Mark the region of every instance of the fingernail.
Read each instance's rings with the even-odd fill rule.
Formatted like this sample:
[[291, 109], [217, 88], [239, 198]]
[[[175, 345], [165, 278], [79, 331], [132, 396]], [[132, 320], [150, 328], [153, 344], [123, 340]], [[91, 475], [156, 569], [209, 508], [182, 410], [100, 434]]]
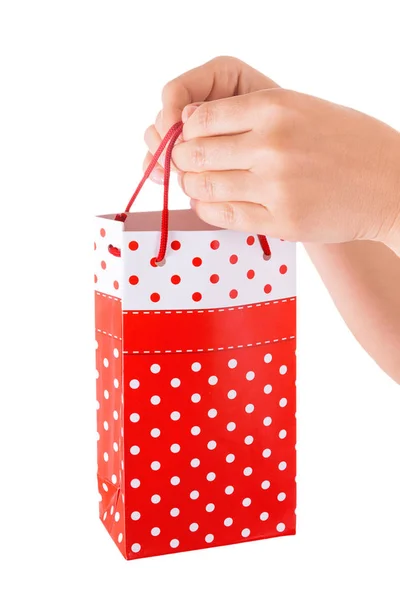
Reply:
[[192, 105], [188, 105], [183, 109], [182, 116], [182, 122], [184, 123], [188, 122], [187, 121], [197, 109], [200, 105], [201, 104], [190, 104]]
[[162, 184], [164, 180], [164, 174], [162, 169], [158, 167], [157, 167], [150, 173], [149, 177], [153, 182], [158, 184]]

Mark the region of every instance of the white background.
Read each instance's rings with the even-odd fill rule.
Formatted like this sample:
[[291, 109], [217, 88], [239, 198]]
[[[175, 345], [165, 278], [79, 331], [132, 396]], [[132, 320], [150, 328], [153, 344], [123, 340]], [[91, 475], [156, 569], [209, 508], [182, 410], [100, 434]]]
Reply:
[[[92, 270], [92, 215], [122, 210], [141, 174], [144, 130], [159, 109], [161, 87], [172, 77], [219, 54], [234, 54], [266, 73], [282, 85], [342, 103], [371, 114], [400, 129], [398, 67], [400, 48], [396, 1], [307, 0], [181, 1], [5, 1], [0, 8], [0, 117], [1, 351], [0, 420], [1, 586], [4, 599], [49, 598], [225, 599], [399, 598], [400, 474], [400, 388], [386, 377], [356, 343], [342, 321], [303, 250], [299, 247], [299, 444], [298, 536], [128, 563], [119, 554], [97, 519]], [[139, 203], [141, 207], [160, 207], [160, 190], [150, 183]], [[186, 206], [187, 200], [176, 192], [174, 206]]]

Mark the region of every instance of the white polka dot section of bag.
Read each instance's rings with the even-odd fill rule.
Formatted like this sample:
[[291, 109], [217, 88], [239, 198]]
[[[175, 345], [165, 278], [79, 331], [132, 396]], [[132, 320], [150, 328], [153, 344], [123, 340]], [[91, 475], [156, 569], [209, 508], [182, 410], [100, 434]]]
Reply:
[[[133, 559], [294, 534], [296, 525], [296, 419], [296, 354], [295, 245], [279, 240], [259, 240], [256, 235], [219, 230], [202, 223], [192, 211], [168, 211], [168, 193], [164, 191], [164, 210], [160, 212], [111, 215], [95, 218], [95, 308], [98, 481], [101, 520], [125, 558]], [[182, 129], [176, 125], [163, 142], [170, 160], [172, 144]], [[168, 190], [169, 173], [167, 164], [166, 186]]]
[[[271, 257], [266, 261], [256, 236], [220, 230], [208, 231], [170, 231], [167, 252], [163, 266], [156, 266], [156, 255], [159, 238], [158, 231], [119, 232], [116, 236], [106, 221], [97, 231], [96, 241], [95, 288], [102, 293], [124, 298], [124, 310], [167, 310], [213, 308], [222, 306], [231, 307], [263, 301], [271, 301], [295, 296], [295, 244], [270, 239]], [[108, 251], [111, 240], [121, 247], [121, 257], [115, 257]], [[197, 220], [188, 210], [186, 220], [194, 225]], [[128, 216], [128, 225], [134, 227], [136, 214]], [[110, 223], [121, 228], [122, 223]]]

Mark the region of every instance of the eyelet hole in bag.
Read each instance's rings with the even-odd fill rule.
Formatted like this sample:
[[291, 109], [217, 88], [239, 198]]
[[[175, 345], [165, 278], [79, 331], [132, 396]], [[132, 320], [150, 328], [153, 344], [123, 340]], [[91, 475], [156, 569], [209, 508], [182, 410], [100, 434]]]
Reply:
[[165, 257], [163, 260], [159, 261], [155, 260], [155, 263], [154, 263], [156, 267], [161, 267], [165, 266], [166, 262], [166, 261]]
[[[183, 122], [176, 122], [169, 130], [161, 142], [145, 172], [140, 182], [130, 200], [124, 212], [116, 215], [114, 220], [125, 222], [128, 213], [146, 181], [157, 164], [162, 153], [165, 149], [164, 172], [164, 198], [161, 225], [161, 234], [159, 250], [158, 254], [154, 262], [155, 266], [160, 267], [165, 265], [165, 258], [168, 241], [169, 211], [169, 188], [171, 165], [172, 150], [183, 129]], [[262, 235], [258, 235], [259, 241], [264, 254], [264, 260], [270, 260], [271, 256], [271, 250], [266, 236]], [[111, 254], [115, 256], [121, 256], [121, 250], [110, 245], [108, 249]]]
[[116, 257], [120, 257], [121, 255], [121, 250], [118, 248], [110, 244], [108, 247], [108, 250], [110, 254]]

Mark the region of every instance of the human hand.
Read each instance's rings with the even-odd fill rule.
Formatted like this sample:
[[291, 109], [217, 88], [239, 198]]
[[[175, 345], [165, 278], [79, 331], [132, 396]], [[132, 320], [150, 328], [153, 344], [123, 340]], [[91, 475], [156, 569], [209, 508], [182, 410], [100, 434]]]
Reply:
[[[164, 87], [162, 95], [163, 105], [162, 111], [158, 114], [154, 124], [147, 128], [144, 138], [149, 150], [144, 161], [144, 171], [149, 164], [162, 139], [172, 125], [182, 119], [182, 114], [186, 106], [209, 101], [245, 94], [263, 89], [278, 87], [272, 80], [243, 62], [235, 58], [223, 56], [214, 59], [199, 67], [193, 69], [172, 80]], [[163, 154], [160, 158], [158, 167], [153, 170], [150, 178], [157, 183], [163, 183]]]
[[254, 232], [295, 241], [334, 243], [360, 239], [387, 241], [399, 233], [400, 191], [400, 134], [388, 126], [362, 113], [293, 91], [276, 88], [186, 107], [184, 111], [183, 141], [174, 148], [172, 158], [180, 174], [180, 183], [186, 194], [193, 199], [192, 206], [201, 219], [216, 226]]
[[[396, 380], [400, 382], [398, 293], [399, 269], [398, 259], [389, 248], [400, 256], [400, 135], [388, 126], [356, 111], [277, 87], [275, 83], [236, 59], [221, 57], [168, 83], [163, 94], [163, 110], [145, 136], [149, 151], [145, 163], [147, 167], [163, 136], [176, 121], [184, 120], [183, 140], [174, 147], [173, 156], [182, 188], [193, 200], [193, 207], [202, 219], [223, 228], [241, 229], [291, 240], [312, 241], [306, 247], [349, 327], [374, 359]], [[161, 166], [154, 171], [153, 180], [163, 183], [163, 171]], [[367, 242], [332, 243], [362, 239], [379, 240], [386, 245]]]

